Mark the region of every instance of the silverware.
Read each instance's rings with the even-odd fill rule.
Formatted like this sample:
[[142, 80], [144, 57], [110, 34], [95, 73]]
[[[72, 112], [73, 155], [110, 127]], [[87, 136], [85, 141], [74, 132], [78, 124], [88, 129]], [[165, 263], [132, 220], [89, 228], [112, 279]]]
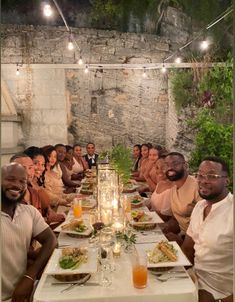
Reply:
[[159, 277], [162, 276], [168, 276], [183, 275], [181, 274], [185, 275], [187, 273], [184, 271], [165, 271], [167, 272], [153, 271], [149, 270], [151, 274], [152, 274]]
[[[66, 292], [64, 291], [68, 291], [77, 286], [82, 286], [80, 287], [87, 286], [98, 286], [101, 284], [97, 283], [93, 283], [89, 282], [91, 283], [82, 283], [84, 284], [77, 283], [73, 283], [71, 284], [66, 288], [62, 290], [61, 289], [61, 293]], [[68, 284], [67, 282], [66, 284]]]
[[81, 282], [52, 282], [51, 285], [66, 285], [66, 284], [70, 285], [74, 285], [77, 284], [75, 285], [88, 286], [97, 286], [100, 284], [97, 282], [89, 282], [82, 284], [78, 284]]
[[185, 274], [186, 275], [171, 275], [167, 276], [167, 275], [160, 276], [156, 276], [156, 279], [160, 281], [161, 282], [165, 282], [169, 280], [170, 279], [184, 279], [189, 278], [189, 276]]

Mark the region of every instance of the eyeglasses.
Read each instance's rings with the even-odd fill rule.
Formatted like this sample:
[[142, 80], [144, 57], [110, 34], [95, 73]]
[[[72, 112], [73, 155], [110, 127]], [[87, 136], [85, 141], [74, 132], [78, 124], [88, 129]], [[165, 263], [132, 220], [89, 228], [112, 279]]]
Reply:
[[176, 161], [169, 163], [165, 162], [164, 164], [165, 168], [167, 168], [171, 167], [176, 168], [180, 165], [186, 163], [183, 161]]
[[228, 177], [226, 176], [215, 174], [208, 174], [204, 175], [204, 174], [195, 173], [194, 175], [198, 180], [202, 180], [213, 181], [217, 180], [221, 178]]

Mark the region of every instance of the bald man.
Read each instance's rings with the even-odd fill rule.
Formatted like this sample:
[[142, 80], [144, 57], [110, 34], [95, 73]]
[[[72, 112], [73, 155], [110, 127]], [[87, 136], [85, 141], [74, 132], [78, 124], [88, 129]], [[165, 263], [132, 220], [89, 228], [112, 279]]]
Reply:
[[[57, 243], [56, 238], [49, 226], [45, 222], [39, 211], [32, 206], [21, 204], [27, 188], [27, 173], [23, 166], [17, 163], [12, 163], [2, 167], [2, 185], [1, 196], [2, 200], [1, 219], [2, 225], [1, 242], [2, 264], [2, 301], [29, 301], [33, 288], [35, 279], [46, 264]], [[41, 245], [41, 249], [34, 263], [27, 268], [27, 253], [32, 239], [37, 240]]]

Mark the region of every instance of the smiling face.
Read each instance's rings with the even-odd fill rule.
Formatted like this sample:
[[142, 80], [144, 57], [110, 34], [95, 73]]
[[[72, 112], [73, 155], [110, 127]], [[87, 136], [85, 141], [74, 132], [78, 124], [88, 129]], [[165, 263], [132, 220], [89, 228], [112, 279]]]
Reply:
[[156, 168], [157, 180], [158, 182], [162, 180], [165, 180], [167, 178], [165, 172], [165, 160], [163, 158], [159, 158], [156, 162]]
[[30, 183], [31, 183], [34, 177], [35, 171], [33, 162], [31, 158], [29, 157], [20, 157], [13, 160], [15, 161], [13, 162], [21, 164], [25, 169], [27, 173], [28, 181]]
[[133, 148], [133, 157], [135, 158], [139, 158], [141, 153], [141, 151], [139, 147], [135, 146]]
[[33, 162], [35, 171], [35, 177], [39, 178], [42, 174], [45, 169], [45, 160], [43, 155], [38, 155], [33, 158]]
[[58, 161], [64, 161], [64, 160], [66, 156], [66, 147], [64, 146], [59, 146], [55, 148], [57, 149], [56, 150]]
[[57, 154], [55, 150], [53, 150], [48, 156], [48, 164], [51, 168], [52, 167], [56, 164], [57, 160]]
[[24, 167], [20, 165], [17, 163], [12, 163], [10, 164], [2, 167], [2, 202], [9, 203], [15, 203], [20, 202], [23, 198], [25, 194], [27, 187], [27, 173]]
[[80, 146], [75, 146], [74, 149], [74, 153], [77, 157], [81, 157], [82, 155], [82, 150]]
[[158, 150], [153, 148], [152, 147], [149, 151], [149, 156], [148, 157], [150, 161], [155, 162], [156, 162], [156, 161], [158, 158]]
[[87, 153], [91, 156], [93, 156], [93, 155], [95, 152], [95, 148], [94, 144], [91, 144], [91, 143], [86, 146]]
[[186, 168], [185, 161], [180, 156], [176, 155], [170, 155], [165, 157], [165, 169], [166, 177], [171, 181], [176, 181], [183, 178], [185, 176], [186, 172]]
[[149, 150], [147, 146], [141, 146], [141, 154], [143, 158], [148, 158], [149, 154]]
[[[212, 202], [216, 202], [222, 200], [226, 196], [228, 191], [227, 187], [229, 183], [229, 179], [227, 174], [226, 172], [222, 170], [222, 165], [219, 163], [211, 161], [203, 161], [200, 165], [198, 171], [198, 175], [199, 194], [202, 198]], [[211, 179], [207, 179], [207, 175], [217, 175], [218, 177], [213, 180]]]

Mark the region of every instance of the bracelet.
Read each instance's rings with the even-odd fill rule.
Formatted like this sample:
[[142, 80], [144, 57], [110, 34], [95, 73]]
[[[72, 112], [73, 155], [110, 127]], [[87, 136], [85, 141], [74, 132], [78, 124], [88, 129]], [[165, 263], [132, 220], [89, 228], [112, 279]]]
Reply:
[[22, 277], [25, 277], [33, 281], [34, 283], [34, 279], [30, 276], [26, 274]]

